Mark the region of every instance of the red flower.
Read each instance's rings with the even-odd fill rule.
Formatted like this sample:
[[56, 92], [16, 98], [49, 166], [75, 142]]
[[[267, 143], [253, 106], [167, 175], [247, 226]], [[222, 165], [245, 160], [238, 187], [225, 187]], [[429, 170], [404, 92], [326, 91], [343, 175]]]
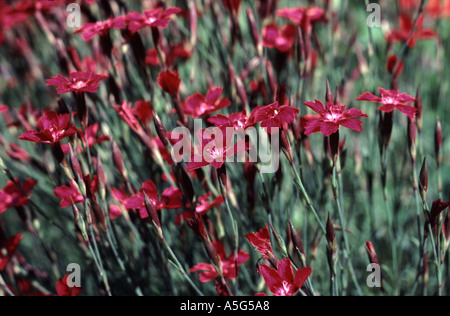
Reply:
[[199, 169], [208, 165], [212, 165], [214, 168], [218, 169], [222, 167], [228, 158], [249, 150], [249, 146], [244, 139], [239, 139], [233, 146], [232, 142], [234, 134], [226, 129], [217, 128], [217, 127], [215, 128], [202, 130], [197, 133], [197, 138], [201, 144], [201, 154], [193, 154], [192, 161], [188, 162], [187, 167], [188, 171]]
[[113, 108], [118, 114], [133, 131], [139, 135], [143, 133], [144, 133], [144, 131], [141, 125], [138, 120], [135, 116], [136, 110], [131, 108], [131, 104], [128, 103], [124, 100], [122, 104], [113, 106]]
[[57, 198], [61, 198], [60, 206], [63, 208], [66, 208], [72, 205], [72, 200], [74, 204], [75, 203], [80, 203], [84, 202], [84, 198], [83, 196], [73, 182], [71, 181], [69, 186], [63, 186], [55, 188], [54, 193]]
[[225, 108], [226, 108], [232, 104], [228, 99], [224, 98], [220, 98], [223, 92], [223, 88], [219, 87], [211, 87], [205, 97], [200, 93], [197, 93], [189, 97], [186, 101], [184, 105], [183, 110], [186, 114], [191, 115], [195, 118], [199, 118], [204, 116], [208, 116], [213, 113]]
[[37, 124], [38, 131], [34, 130], [28, 131], [19, 137], [20, 140], [28, 141], [32, 142], [50, 144], [54, 144], [76, 133], [77, 131], [75, 127], [70, 123], [70, 115], [68, 114], [59, 115], [54, 112], [46, 112], [42, 117], [38, 119]]
[[0, 114], [9, 110], [9, 107], [6, 105], [0, 105]]
[[296, 26], [292, 24], [284, 25], [280, 32], [279, 26], [273, 23], [268, 25], [264, 27], [263, 32], [263, 46], [270, 48], [277, 48], [279, 51], [284, 53], [289, 51], [292, 47], [295, 42], [296, 38], [295, 34], [296, 34]]
[[59, 74], [57, 76], [47, 80], [47, 86], [57, 86], [57, 94], [64, 94], [70, 92], [85, 92], [96, 93], [101, 81], [106, 79], [110, 77], [106, 75], [97, 74], [90, 72], [71, 72], [68, 78], [64, 77]]
[[147, 181], [142, 184], [142, 188], [139, 193], [129, 198], [127, 198], [123, 201], [126, 208], [129, 209], [138, 209], [140, 214], [141, 219], [145, 219], [149, 217], [145, 204], [144, 191], [154, 206], [155, 210], [170, 209], [177, 209], [183, 206], [183, 202], [181, 200], [182, 192], [178, 189], [174, 187], [169, 188], [164, 191], [160, 200], [155, 184], [151, 181]]
[[38, 181], [28, 178], [22, 185], [18, 179], [15, 179], [15, 181], [20, 187], [19, 189], [13, 181], [9, 181], [1, 191], [0, 189], [0, 214], [4, 213], [7, 210], [12, 207], [18, 207], [29, 204], [28, 198], [32, 195], [28, 193], [34, 188]]
[[86, 41], [90, 41], [94, 36], [105, 34], [109, 32], [109, 30], [114, 28], [119, 29], [125, 28], [126, 24], [125, 16], [120, 16], [115, 18], [111, 18], [107, 20], [94, 23], [84, 23], [82, 27], [73, 33], [77, 34], [81, 33], [82, 38]]
[[14, 237], [12, 237], [7, 240], [0, 240], [0, 271], [4, 270], [11, 259], [11, 258], [17, 249], [19, 244], [23, 237], [23, 234], [19, 234]]
[[288, 124], [292, 123], [296, 118], [300, 110], [296, 108], [286, 105], [279, 106], [279, 102], [278, 101], [274, 103], [267, 106], [262, 107], [256, 110], [255, 114], [255, 122], [258, 123], [260, 122], [262, 127], [266, 129], [267, 133], [272, 134], [272, 128], [282, 128], [286, 129]]
[[311, 24], [322, 21], [326, 21], [325, 15], [325, 11], [317, 7], [308, 7], [306, 8], [298, 7], [296, 8], [284, 8], [276, 12], [276, 15], [280, 17], [286, 18], [301, 26], [305, 30], [309, 28]]
[[[177, 59], [187, 59], [191, 57], [191, 51], [186, 48], [186, 44], [183, 42], [178, 44], [165, 47], [163, 52], [165, 56], [165, 63], [168, 68], [172, 67]], [[157, 66], [161, 63], [160, 62], [157, 50], [154, 48], [152, 48], [147, 51], [146, 62], [148, 65]]]
[[[110, 139], [105, 135], [101, 135], [101, 136], [97, 138], [98, 131], [100, 126], [99, 123], [94, 123], [94, 124], [87, 127], [85, 131], [87, 140], [87, 145], [89, 148], [94, 146], [100, 143], [108, 141]], [[86, 146], [86, 142], [84, 133], [80, 130], [78, 130], [78, 133], [83, 142], [84, 146]]]
[[264, 258], [268, 259], [273, 257], [273, 252], [270, 239], [270, 232], [268, 227], [266, 223], [266, 227], [258, 232], [245, 235], [246, 239], [252, 244], [252, 246], [256, 247], [256, 251], [262, 254], [263, 258]]
[[210, 202], [210, 198], [211, 198], [213, 194], [212, 192], [209, 192], [199, 197], [195, 208], [195, 211], [201, 215], [205, 214], [205, 213], [213, 208], [218, 206], [224, 203], [224, 199], [222, 195], [217, 196], [212, 202]]
[[278, 262], [277, 270], [276, 270], [265, 265], [260, 265], [260, 272], [273, 295], [278, 296], [292, 296], [299, 291], [310, 275], [311, 273], [311, 268], [298, 269], [294, 277], [294, 275], [291, 261], [286, 258]]
[[145, 125], [152, 121], [153, 117], [153, 111], [151, 103], [143, 100], [135, 102], [135, 109], [132, 110], [133, 114], [138, 117], [141, 122]]
[[168, 70], [166, 71], [160, 72], [157, 80], [160, 87], [162, 89], [173, 97], [176, 97], [178, 93], [181, 82], [178, 71], [176, 70], [172, 71]]
[[420, 16], [417, 22], [416, 28], [413, 34], [409, 40], [408, 39], [413, 29], [414, 25], [414, 21], [408, 14], [402, 13], [399, 18], [400, 22], [400, 29], [396, 30], [393, 30], [386, 35], [386, 40], [394, 42], [404, 42], [408, 40], [407, 45], [410, 47], [415, 47], [418, 40], [435, 38], [437, 35], [435, 31], [430, 29], [423, 29], [424, 17], [423, 15]]
[[[236, 279], [236, 261], [238, 266], [248, 261], [250, 257], [248, 253], [242, 250], [238, 251], [237, 258], [235, 258], [234, 252], [227, 258], [224, 247], [222, 243], [216, 240], [213, 244], [221, 261], [221, 265], [223, 273], [223, 277], [229, 279]], [[190, 272], [205, 271], [199, 274], [199, 281], [205, 283], [215, 279], [219, 276], [212, 264], [200, 263], [195, 266], [189, 270]]]
[[68, 279], [70, 275], [65, 275], [62, 279], [57, 282], [56, 287], [57, 295], [60, 296], [77, 296], [82, 292], [82, 288], [80, 287], [73, 287], [69, 286], [68, 281]]
[[368, 92], [361, 95], [356, 101], [364, 101], [383, 104], [380, 108], [381, 111], [388, 113], [390, 113], [396, 109], [407, 115], [409, 118], [414, 119], [417, 109], [411, 105], [407, 105], [407, 103], [411, 103], [416, 101], [415, 97], [410, 96], [405, 93], [400, 94], [398, 90], [392, 90], [388, 91], [381, 88], [379, 90], [381, 97], [376, 96]]
[[305, 102], [304, 104], [319, 114], [319, 116], [313, 115], [307, 116], [307, 123], [305, 127], [305, 135], [310, 135], [314, 133], [320, 132], [327, 137], [337, 132], [341, 126], [360, 132], [364, 129], [362, 127], [363, 121], [354, 118], [359, 117], [368, 117], [368, 115], [359, 110], [353, 108], [346, 111], [346, 105], [335, 105], [331, 103], [327, 103], [326, 109], [320, 101], [316, 100], [314, 102]]
[[145, 27], [151, 27], [166, 28], [170, 22], [170, 16], [174, 14], [180, 13], [182, 10], [176, 7], [170, 7], [165, 10], [161, 8], [152, 9], [144, 11], [142, 15], [137, 12], [128, 13], [127, 18], [129, 22], [129, 30], [134, 33]]
[[209, 118], [207, 121], [217, 127], [221, 128], [232, 127], [236, 130], [245, 129], [256, 126], [255, 115], [256, 111], [253, 111], [251, 117], [247, 117], [245, 110], [244, 112], [234, 113], [227, 116], [220, 114]]

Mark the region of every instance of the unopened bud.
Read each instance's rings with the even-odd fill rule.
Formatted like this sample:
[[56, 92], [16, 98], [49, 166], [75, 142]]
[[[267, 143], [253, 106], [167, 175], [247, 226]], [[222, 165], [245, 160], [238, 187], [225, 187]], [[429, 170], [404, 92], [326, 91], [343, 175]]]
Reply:
[[428, 190], [428, 172], [426, 160], [426, 156], [424, 159], [419, 178], [420, 181], [419, 182], [420, 193], [422, 198], [422, 201], [425, 203]]

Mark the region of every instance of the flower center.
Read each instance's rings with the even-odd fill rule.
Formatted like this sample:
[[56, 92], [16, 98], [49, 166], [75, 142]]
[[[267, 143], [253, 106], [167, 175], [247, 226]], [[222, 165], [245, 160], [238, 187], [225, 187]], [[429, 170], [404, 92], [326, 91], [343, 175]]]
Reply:
[[336, 122], [340, 119], [342, 115], [340, 113], [336, 113], [332, 112], [330, 113], [326, 113], [325, 115], [326, 121], [332, 122]]
[[86, 87], [86, 82], [82, 81], [78, 81], [72, 86], [75, 86], [73, 87], [77, 89], [81, 89], [85, 87]]
[[398, 100], [396, 98], [392, 97], [383, 97], [382, 102], [384, 104], [398, 104]]
[[213, 159], [222, 158], [223, 156], [224, 151], [222, 147], [222, 149], [214, 148], [210, 151], [210, 154]]
[[278, 296], [288, 296], [292, 294], [290, 294], [291, 288], [291, 284], [290, 284], [286, 281], [282, 281], [282, 287], [279, 287], [276, 294]]

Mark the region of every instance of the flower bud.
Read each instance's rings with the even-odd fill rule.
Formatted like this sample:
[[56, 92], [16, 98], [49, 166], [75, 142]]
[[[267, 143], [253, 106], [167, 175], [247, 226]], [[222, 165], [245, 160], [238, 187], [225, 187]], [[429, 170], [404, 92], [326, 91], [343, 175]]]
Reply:
[[426, 160], [426, 156], [424, 159], [419, 178], [419, 186], [420, 192], [422, 199], [423, 202], [425, 203], [428, 190], [428, 172]]
[[441, 123], [440, 122], [439, 117], [437, 117], [437, 121], [435, 131], [435, 155], [438, 167], [438, 169], [441, 167], [443, 155], [442, 157], [442, 154], [443, 139]]

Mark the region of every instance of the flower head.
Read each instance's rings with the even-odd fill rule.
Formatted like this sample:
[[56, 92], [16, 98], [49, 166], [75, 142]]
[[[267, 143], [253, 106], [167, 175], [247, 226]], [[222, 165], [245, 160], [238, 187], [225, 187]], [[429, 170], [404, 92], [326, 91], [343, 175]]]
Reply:
[[64, 94], [70, 92], [83, 92], [96, 93], [101, 81], [106, 79], [110, 77], [106, 75], [97, 74], [90, 72], [70, 72], [69, 79], [59, 74], [57, 76], [47, 80], [47, 86], [57, 86], [57, 94]]
[[161, 8], [152, 9], [144, 11], [142, 15], [137, 12], [128, 13], [127, 18], [129, 22], [129, 30], [134, 33], [145, 27], [151, 27], [166, 28], [171, 21], [170, 16], [181, 12], [182, 10], [176, 7], [170, 7], [165, 10]]
[[139, 210], [140, 215], [141, 219], [145, 219], [149, 217], [145, 203], [145, 194], [149, 198], [155, 210], [170, 209], [177, 209], [183, 206], [183, 202], [181, 200], [182, 192], [178, 189], [174, 187], [171, 187], [165, 190], [160, 199], [159, 197], [157, 189], [155, 185], [152, 181], [147, 181], [142, 184], [142, 188], [139, 193], [128, 198], [123, 197], [121, 198], [125, 198], [123, 202], [127, 209], [135, 209]]
[[107, 19], [108, 20], [91, 23], [86, 23], [82, 25], [82, 27], [75, 31], [74, 34], [78, 34], [81, 33], [81, 37], [86, 41], [90, 41], [94, 36], [99, 35], [106, 34], [109, 30], [114, 28], [119, 29], [125, 28], [126, 24], [126, 20], [124, 16], [119, 16], [119, 17]]
[[294, 24], [290, 24], [283, 26], [281, 30], [276, 24], [272, 23], [264, 27], [263, 32], [263, 46], [270, 48], [275, 48], [281, 52], [285, 53], [291, 50], [295, 42], [296, 37], [295, 36], [296, 32], [296, 28]]
[[292, 296], [299, 291], [305, 282], [311, 274], [311, 268], [298, 269], [294, 277], [294, 275], [291, 261], [286, 258], [278, 262], [277, 270], [276, 270], [265, 265], [260, 265], [260, 272], [273, 295], [278, 296]]
[[208, 116], [213, 113], [225, 108], [231, 105], [231, 102], [225, 98], [220, 98], [223, 92], [223, 88], [219, 87], [213, 87], [209, 89], [205, 97], [201, 93], [197, 93], [191, 96], [186, 100], [183, 110], [186, 114], [191, 115], [195, 118], [199, 118], [204, 116]]
[[72, 203], [80, 203], [84, 202], [84, 198], [83, 196], [73, 182], [74, 181], [70, 181], [70, 186], [62, 186], [55, 188], [54, 193], [54, 194], [57, 198], [61, 198], [60, 207], [62, 208], [66, 208], [72, 205]]
[[[222, 273], [224, 278], [231, 279], [236, 279], [236, 262], [237, 266], [241, 265], [247, 261], [248, 261], [250, 257], [248, 253], [242, 250], [238, 251], [236, 258], [234, 252], [229, 256], [227, 258], [223, 244], [216, 240], [213, 244], [216, 250], [221, 262]], [[211, 281], [218, 277], [219, 275], [216, 270], [212, 264], [203, 263], [199, 263], [188, 271], [193, 272], [202, 271], [199, 276], [199, 281], [205, 283]]]
[[204, 214], [215, 207], [220, 205], [224, 203], [224, 199], [222, 195], [217, 196], [213, 201], [210, 201], [213, 194], [211, 191], [199, 197], [195, 208], [195, 211], [200, 214]]
[[[0, 214], [4, 213], [7, 210], [12, 207], [18, 207], [29, 204], [28, 198], [31, 196], [29, 193], [34, 187], [38, 182], [28, 177], [22, 185], [19, 180], [15, 178], [15, 182], [9, 181], [1, 191], [0, 189]], [[20, 187], [16, 186], [19, 185]]]
[[82, 288], [80, 287], [69, 286], [69, 276], [71, 275], [65, 275], [62, 279], [57, 282], [56, 287], [57, 295], [60, 296], [77, 296], [82, 292]]
[[284, 8], [277, 11], [276, 15], [280, 17], [286, 18], [297, 24], [306, 30], [306, 29], [310, 28], [313, 23], [319, 22], [326, 21], [325, 14], [324, 10], [317, 7], [309, 7], [305, 8], [301, 7], [295, 8]]
[[245, 235], [245, 237], [256, 249], [263, 257], [264, 258], [268, 259], [272, 257], [273, 256], [273, 252], [270, 239], [270, 232], [268, 227], [266, 223], [266, 227], [258, 232]]
[[28, 131], [19, 137], [20, 141], [21, 140], [39, 143], [54, 144], [76, 133], [77, 131], [75, 127], [70, 123], [70, 114], [65, 114], [59, 115], [55, 112], [47, 112], [40, 118], [39, 118], [36, 125], [37, 125], [38, 131], [34, 130]]
[[316, 100], [313, 102], [305, 102], [304, 104], [320, 115], [311, 115], [307, 116], [307, 122], [305, 128], [305, 135], [310, 135], [314, 133], [320, 132], [327, 137], [337, 132], [341, 126], [357, 131], [361, 132], [363, 121], [354, 118], [359, 117], [368, 117], [368, 115], [359, 110], [353, 108], [346, 110], [346, 105], [335, 105], [328, 102], [326, 108], [320, 101]]
[[274, 103], [267, 106], [262, 107], [255, 109], [255, 122], [261, 123], [261, 127], [266, 129], [267, 133], [272, 134], [272, 128], [281, 128], [286, 129], [288, 124], [292, 123], [296, 118], [300, 111], [299, 109], [292, 107], [288, 105], [280, 105], [278, 101]]
[[229, 157], [231, 157], [249, 150], [249, 146], [244, 139], [240, 139], [234, 144], [232, 144], [234, 134], [234, 130], [229, 128], [222, 128], [214, 127], [216, 128], [205, 129], [198, 132], [196, 136], [201, 145], [198, 150], [202, 151], [197, 155], [195, 152], [191, 160], [187, 165], [187, 170], [190, 171], [198, 169], [210, 165], [217, 169], [221, 168]]
[[376, 96], [368, 92], [361, 95], [356, 101], [364, 101], [382, 104], [380, 110], [387, 113], [390, 113], [396, 109], [405, 114], [413, 120], [418, 110], [413, 106], [407, 104], [410, 103], [415, 102], [415, 98], [404, 93], [399, 94], [399, 90], [390, 90], [390, 91], [379, 88], [379, 92], [381, 97]]
[[178, 71], [176, 70], [172, 71], [168, 70], [166, 71], [160, 72], [157, 81], [158, 79], [158, 84], [160, 87], [162, 89], [173, 97], [176, 97], [178, 93], [180, 87], [181, 81]]
[[400, 29], [393, 30], [386, 35], [386, 40], [390, 42], [401, 42], [403, 43], [407, 41], [407, 45], [410, 47], [415, 47], [418, 40], [429, 39], [434, 38], [438, 35], [434, 30], [428, 29], [423, 28], [424, 19], [424, 15], [421, 15], [418, 20], [414, 32], [410, 38], [410, 35], [413, 30], [414, 26], [414, 21], [407, 13], [401, 13], [399, 19], [400, 25]]
[[23, 237], [23, 234], [19, 234], [14, 237], [12, 237], [6, 240], [0, 240], [0, 271], [3, 271], [6, 267], [6, 266], [9, 262], [17, 249], [19, 244]]

